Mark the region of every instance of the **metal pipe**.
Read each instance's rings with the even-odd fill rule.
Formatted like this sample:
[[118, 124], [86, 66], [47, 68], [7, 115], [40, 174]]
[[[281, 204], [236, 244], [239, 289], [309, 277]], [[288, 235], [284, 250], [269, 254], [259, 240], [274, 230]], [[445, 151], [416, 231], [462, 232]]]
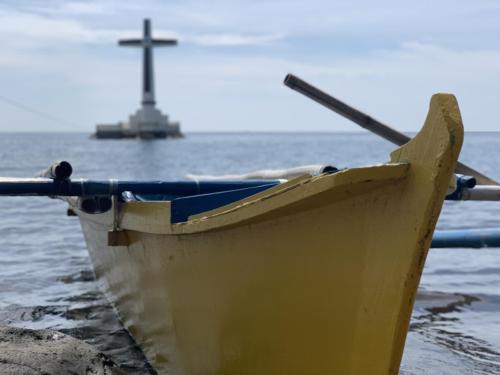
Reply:
[[500, 186], [492, 185], [481, 185], [473, 188], [466, 188], [462, 189], [460, 196], [460, 200], [483, 201], [500, 201]]
[[119, 195], [125, 191], [129, 191], [138, 194], [162, 194], [178, 196], [185, 196], [218, 192], [233, 190], [266, 185], [273, 186], [279, 184], [281, 181], [271, 180], [220, 181], [182, 181], [178, 182], [164, 181], [129, 181], [107, 180], [56, 180], [45, 178], [0, 178], [0, 196], [104, 196]]
[[[410, 138], [394, 129], [339, 100], [313, 86], [292, 74], [288, 74], [285, 78], [284, 83], [287, 86], [295, 90], [344, 117], [364, 128], [397, 145], [400, 146], [408, 142]], [[458, 161], [455, 169], [456, 173], [474, 176], [477, 180], [478, 184], [485, 185], [499, 185], [496, 181], [466, 165]]]
[[73, 170], [71, 164], [66, 161], [59, 161], [55, 162], [45, 170], [39, 173], [36, 177], [42, 177], [54, 179], [64, 180], [68, 179], [71, 175]]
[[475, 248], [496, 247], [500, 247], [500, 229], [492, 228], [488, 229], [469, 229], [447, 230], [435, 230], [432, 241], [431, 248]]

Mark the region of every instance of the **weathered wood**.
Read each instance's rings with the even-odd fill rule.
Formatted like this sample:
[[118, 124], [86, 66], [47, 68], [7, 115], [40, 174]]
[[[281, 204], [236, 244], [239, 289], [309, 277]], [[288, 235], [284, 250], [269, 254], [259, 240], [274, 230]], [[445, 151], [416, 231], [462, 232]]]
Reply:
[[128, 246], [129, 244], [129, 240], [127, 235], [127, 231], [123, 230], [110, 230], [112, 231], [108, 231], [108, 246], [113, 247], [124, 246]]

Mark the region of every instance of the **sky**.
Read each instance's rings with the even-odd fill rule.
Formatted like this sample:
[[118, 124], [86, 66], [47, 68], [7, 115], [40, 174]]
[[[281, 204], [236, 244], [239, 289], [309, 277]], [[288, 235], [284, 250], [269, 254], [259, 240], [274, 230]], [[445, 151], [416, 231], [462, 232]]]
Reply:
[[154, 38], [178, 38], [178, 47], [156, 48], [154, 52], [157, 106], [175, 121], [180, 121], [184, 132], [236, 131], [357, 131], [355, 125], [286, 87], [282, 83], [287, 73], [293, 73], [343, 101], [402, 131], [417, 131], [423, 124], [431, 95], [437, 92], [455, 93], [459, 103], [466, 131], [500, 131], [500, 121], [494, 110], [500, 105], [500, 0], [380, 1], [295, 0], [127, 1], [110, 0], [94, 1], [25, 1], [1, 0], [0, 8], [0, 131], [60, 131], [93, 132], [96, 123], [114, 123], [125, 120], [140, 106], [141, 54], [139, 49], [118, 47], [117, 39], [141, 37], [143, 18], [151, 18]]

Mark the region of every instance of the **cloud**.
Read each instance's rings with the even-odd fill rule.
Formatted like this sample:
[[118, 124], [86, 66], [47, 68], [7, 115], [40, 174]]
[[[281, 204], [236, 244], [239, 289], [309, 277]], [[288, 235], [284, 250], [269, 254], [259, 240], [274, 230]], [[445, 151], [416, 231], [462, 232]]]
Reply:
[[234, 46], [267, 45], [271, 44], [284, 39], [284, 36], [279, 34], [265, 35], [252, 35], [230, 34], [210, 34], [206, 35], [193, 36], [184, 38], [185, 41], [204, 46]]
[[[462, 51], [413, 41], [403, 43], [395, 50], [380, 50], [362, 58], [352, 56], [329, 60], [303, 61], [287, 56], [248, 55], [209, 53], [199, 54], [195, 60], [188, 54], [158, 52], [155, 56], [156, 87], [160, 108], [183, 122], [188, 130], [304, 130], [303, 126], [307, 123], [307, 130], [330, 130], [332, 118], [341, 125], [335, 129], [353, 130], [352, 125], [346, 124], [322, 108], [284, 87], [282, 81], [287, 72], [294, 73], [339, 98], [403, 130], [416, 130], [425, 113], [430, 95], [438, 91], [449, 91], [458, 95], [469, 130], [478, 124], [484, 129], [495, 125], [488, 121], [487, 103], [492, 102], [498, 90], [496, 82], [500, 82], [500, 50]], [[86, 50], [75, 50], [57, 57], [46, 55], [25, 57], [23, 70], [19, 66], [1, 71], [0, 80], [11, 90], [3, 93], [34, 108], [42, 108], [47, 112], [63, 118], [78, 118], [83, 130], [91, 131], [94, 123], [123, 120], [138, 106], [140, 94], [140, 54], [124, 58], [123, 52], [103, 55]], [[43, 96], [36, 96], [36, 92], [44, 92]]]
[[79, 1], [57, 0], [32, 1], [16, 2], [14, 7], [9, 8], [19, 11], [44, 15], [64, 17], [78, 17], [97, 16], [108, 17], [124, 11], [137, 12], [146, 9], [139, 3], [127, 1], [111, 0], [95, 0]]
[[[285, 73], [292, 72], [349, 102], [407, 130], [417, 128], [430, 96], [434, 91], [452, 91], [459, 95], [465, 117], [486, 128], [494, 126], [488, 121], [484, 103], [495, 103], [500, 79], [500, 51], [494, 38], [499, 6], [489, 0], [470, 3], [447, 0], [434, 4], [425, 0], [418, 3], [345, 1], [327, 2], [317, 0], [303, 1], [292, 0], [243, 2], [224, 0], [209, 2], [194, 0], [163, 2], [157, 1], [125, 2], [122, 8], [116, 0], [106, 0], [97, 2], [70, 2], [54, 1], [42, 7], [39, 2], [24, 5], [0, 6], [0, 79], [7, 90], [0, 93], [60, 117], [77, 117], [82, 124], [81, 130], [92, 130], [93, 123], [122, 120], [139, 104], [140, 54], [128, 53], [116, 47], [117, 38], [140, 37], [142, 17], [153, 14], [154, 37], [174, 37], [180, 39], [180, 49], [167, 53], [159, 50], [155, 55], [158, 103], [191, 130], [305, 130], [330, 130], [331, 114], [281, 85]], [[5, 123], [28, 128], [32, 126], [28, 120], [21, 122], [13, 115], [6, 115]]]
[[7, 11], [3, 9], [0, 12], [0, 39], [3, 43], [13, 46], [21, 44], [25, 46], [31, 46], [39, 49], [47, 45], [52, 45], [60, 43], [77, 43], [104, 42], [116, 38], [117, 30], [97, 30], [86, 26], [80, 22], [70, 19], [53, 18], [31, 13], [22, 13], [14, 11]]
[[119, 9], [120, 9], [118, 5], [124, 6], [123, 2], [117, 4], [112, 2], [101, 1], [97, 2], [90, 1], [80, 2], [66, 2], [66, 1], [59, 4], [60, 8], [56, 11], [61, 14], [72, 15], [96, 15], [107, 16], [117, 14]]
[[[76, 47], [83, 44], [114, 44], [118, 39], [130, 37], [140, 37], [143, 29], [98, 28], [81, 21], [70, 18], [52, 17], [44, 14], [26, 13], [10, 10], [0, 9], [0, 43], [5, 47], [11, 47], [12, 50], [0, 53], [14, 55], [16, 49], [30, 49], [39, 51], [44, 48], [64, 44], [72, 45]], [[176, 32], [156, 27], [153, 31], [155, 37], [171, 37], [179, 39], [184, 43], [207, 47], [220, 46], [248, 46], [269, 45], [284, 39], [284, 35], [276, 34], [261, 34], [257, 35], [237, 33], [212, 33], [208, 34], [185, 32]], [[93, 3], [86, 4], [78, 3], [70, 3], [62, 6], [66, 15], [68, 7], [77, 14], [82, 8], [86, 12], [100, 14], [111, 12], [108, 7]]]
[[[51, 14], [72, 15], [103, 15], [107, 16], [109, 15], [116, 14], [117, 9], [113, 6], [110, 6], [110, 3], [106, 2], [94, 2], [90, 1], [84, 2], [68, 2], [64, 1], [66, 2], [59, 3], [55, 9], [51, 9], [50, 12]], [[37, 10], [41, 12], [43, 11], [47, 12], [47, 8], [36, 7], [38, 8], [32, 8], [32, 10]]]

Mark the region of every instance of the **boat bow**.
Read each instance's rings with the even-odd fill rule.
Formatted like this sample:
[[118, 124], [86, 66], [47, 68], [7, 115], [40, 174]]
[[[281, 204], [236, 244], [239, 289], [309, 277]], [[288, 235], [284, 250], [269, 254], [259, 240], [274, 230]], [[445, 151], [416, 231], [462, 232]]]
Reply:
[[[91, 215], [78, 211], [97, 276], [106, 283], [111, 297], [125, 324], [155, 367], [162, 373], [191, 374], [397, 374], [401, 358], [415, 296], [431, 239], [463, 140], [463, 130], [457, 105], [453, 95], [438, 94], [433, 97], [423, 129], [413, 140], [392, 153], [391, 162], [384, 165], [350, 169], [332, 174], [300, 177], [214, 209], [194, 214], [182, 222], [171, 223], [172, 202], [127, 202], [107, 213]], [[118, 246], [108, 246], [108, 229], [124, 231], [127, 241]]]

